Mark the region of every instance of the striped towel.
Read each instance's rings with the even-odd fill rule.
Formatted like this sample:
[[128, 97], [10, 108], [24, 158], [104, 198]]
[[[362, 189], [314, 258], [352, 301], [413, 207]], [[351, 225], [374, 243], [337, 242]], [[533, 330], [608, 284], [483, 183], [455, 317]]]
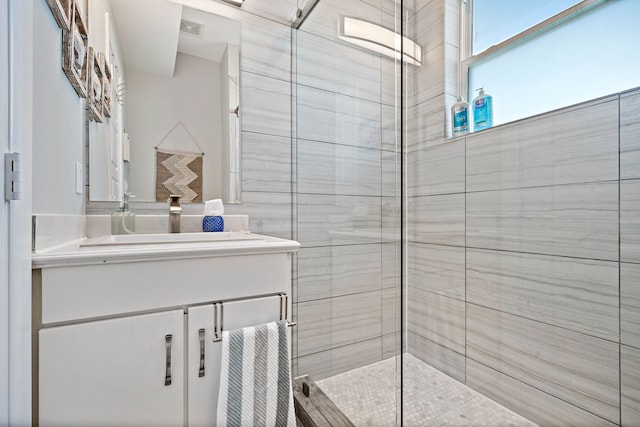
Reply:
[[217, 412], [217, 426], [241, 427], [296, 426], [289, 361], [287, 322], [282, 321], [230, 331], [224, 331], [222, 341], [222, 363]]

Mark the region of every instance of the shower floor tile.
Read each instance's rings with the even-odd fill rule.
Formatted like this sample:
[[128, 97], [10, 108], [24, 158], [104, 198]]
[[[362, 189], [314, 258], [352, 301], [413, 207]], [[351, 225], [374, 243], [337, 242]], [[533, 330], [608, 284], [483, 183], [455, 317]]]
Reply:
[[[536, 427], [537, 425], [462, 384], [410, 355], [404, 354], [404, 361], [404, 425], [408, 427], [419, 426], [442, 427]], [[357, 427], [369, 426], [380, 427], [387, 427], [396, 425], [397, 388], [396, 383], [396, 357], [353, 370], [315, 382]]]

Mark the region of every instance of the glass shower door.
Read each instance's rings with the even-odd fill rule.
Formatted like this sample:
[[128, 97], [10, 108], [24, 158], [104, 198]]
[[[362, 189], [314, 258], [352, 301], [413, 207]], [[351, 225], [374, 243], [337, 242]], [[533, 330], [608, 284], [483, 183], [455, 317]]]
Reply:
[[356, 21], [379, 28], [385, 34], [395, 32], [400, 14], [396, 2], [319, 0], [312, 5], [299, 0], [297, 29], [292, 30], [293, 74], [294, 212], [294, 238], [303, 245], [297, 255], [294, 309], [298, 325], [294, 333], [293, 357], [294, 375], [314, 382], [355, 425], [400, 425], [401, 272], [400, 87], [400, 65], [394, 57], [352, 43], [351, 24]]

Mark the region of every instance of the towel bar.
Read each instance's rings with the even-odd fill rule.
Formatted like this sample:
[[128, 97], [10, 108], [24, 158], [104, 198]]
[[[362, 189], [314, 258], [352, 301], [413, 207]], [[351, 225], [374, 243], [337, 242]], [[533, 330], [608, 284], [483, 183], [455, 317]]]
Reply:
[[[214, 304], [214, 314], [213, 329], [214, 333], [213, 342], [218, 342], [222, 341], [222, 337], [224, 316], [224, 305], [222, 301], [212, 303]], [[279, 321], [286, 321], [289, 328], [297, 325], [297, 322], [288, 321], [288, 306], [289, 296], [285, 293], [281, 293], [277, 295], [280, 297], [279, 302]]]

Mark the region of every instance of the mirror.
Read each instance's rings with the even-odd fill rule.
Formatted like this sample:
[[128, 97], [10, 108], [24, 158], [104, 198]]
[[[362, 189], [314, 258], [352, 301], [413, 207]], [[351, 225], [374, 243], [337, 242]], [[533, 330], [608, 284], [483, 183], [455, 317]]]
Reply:
[[174, 0], [89, 0], [89, 45], [104, 54], [112, 75], [112, 104], [110, 117], [89, 121], [89, 177], [91, 201], [119, 201], [125, 191], [134, 194], [137, 201], [165, 203], [169, 194], [181, 194], [183, 202], [199, 202], [220, 197], [226, 203], [240, 203], [240, 143], [239, 64], [241, 33], [240, 21], [187, 7]]

